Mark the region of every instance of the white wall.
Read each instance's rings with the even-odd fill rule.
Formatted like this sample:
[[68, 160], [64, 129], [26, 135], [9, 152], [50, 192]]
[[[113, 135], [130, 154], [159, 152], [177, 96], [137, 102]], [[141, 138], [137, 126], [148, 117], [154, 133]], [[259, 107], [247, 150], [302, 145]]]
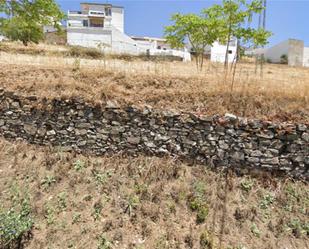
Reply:
[[305, 67], [309, 67], [309, 47], [305, 47], [304, 49], [303, 62], [303, 63]]
[[97, 32], [89, 33], [92, 32], [84, 29], [75, 29], [73, 30], [68, 30], [67, 33], [67, 43], [70, 45], [98, 48], [99, 43], [103, 43], [111, 45], [112, 41], [111, 40], [111, 31], [106, 31], [100, 30], [100, 32]]
[[272, 47], [267, 49], [265, 53], [265, 57], [268, 61], [269, 60], [274, 63], [280, 63], [281, 61], [281, 56], [283, 55], [287, 55], [288, 57], [289, 49], [289, 40], [286, 40]]
[[[214, 62], [218, 62], [223, 63], [225, 62], [225, 58], [227, 46], [226, 45], [222, 45], [218, 42], [215, 42], [211, 48], [211, 61]], [[229, 51], [231, 51], [232, 52], [228, 54], [228, 62], [231, 63], [234, 61], [237, 51], [237, 46], [229, 46]]]
[[113, 26], [119, 30], [123, 33], [124, 31], [124, 9], [119, 7], [112, 7], [112, 18], [111, 22], [112, 26]]

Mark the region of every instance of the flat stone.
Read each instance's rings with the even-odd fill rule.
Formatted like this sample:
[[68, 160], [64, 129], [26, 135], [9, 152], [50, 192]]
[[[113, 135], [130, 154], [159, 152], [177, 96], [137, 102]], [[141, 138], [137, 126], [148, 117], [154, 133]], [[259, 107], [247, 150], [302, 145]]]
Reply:
[[128, 143], [136, 145], [140, 143], [141, 139], [140, 137], [128, 137], [127, 140]]
[[307, 142], [309, 142], [309, 133], [303, 133], [302, 135], [302, 139]]
[[24, 124], [24, 128], [25, 132], [31, 135], [35, 135], [37, 131], [37, 129], [36, 125], [32, 124]]
[[56, 134], [55, 130], [51, 130], [47, 131], [46, 135], [47, 133], [47, 136], [52, 136], [56, 135]]

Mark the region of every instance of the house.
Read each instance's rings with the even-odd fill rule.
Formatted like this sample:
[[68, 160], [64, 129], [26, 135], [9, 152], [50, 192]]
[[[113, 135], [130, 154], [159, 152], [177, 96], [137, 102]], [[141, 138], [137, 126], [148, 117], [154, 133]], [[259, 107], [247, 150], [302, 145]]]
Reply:
[[305, 41], [294, 39], [288, 39], [273, 46], [269, 48], [254, 50], [249, 54], [252, 55], [259, 55], [264, 54], [265, 59], [270, 62], [273, 63], [283, 63], [284, 60], [287, 60], [287, 64], [290, 66], [300, 66], [309, 67], [309, 47], [305, 47], [304, 42]]
[[[204, 51], [204, 55], [212, 61], [210, 62], [223, 63], [225, 62], [226, 53], [227, 49], [227, 44], [221, 44], [220, 42], [216, 41], [210, 46], [211, 45], [207, 46], [206, 47]], [[237, 60], [237, 49], [238, 43], [237, 39], [232, 39], [229, 43], [228, 54], [228, 63], [232, 63], [236, 58]], [[191, 44], [187, 45], [188, 50], [194, 53], [194, 50]]]
[[[210, 51], [210, 58], [212, 62], [216, 62], [223, 63], [225, 62], [227, 48], [227, 44], [221, 44], [217, 41], [212, 44]], [[232, 63], [233, 61], [237, 59], [237, 46], [238, 44], [237, 39], [233, 39], [229, 42], [228, 51], [228, 63]]]
[[[136, 40], [124, 33], [124, 8], [119, 6], [115, 6], [111, 4], [97, 3], [80, 3], [81, 9], [80, 11], [68, 11], [67, 30], [67, 43], [70, 45], [77, 45], [85, 47], [91, 47], [103, 49], [108, 52], [122, 54], [139, 55], [148, 53], [155, 55], [161, 55], [161, 49], [156, 48], [152, 42], [144, 43], [136, 38]], [[178, 51], [170, 49], [164, 52], [164, 54], [171, 54], [175, 53], [185, 60], [190, 60], [190, 54], [186, 51]], [[156, 42], [159, 42], [160, 38], [156, 38]]]

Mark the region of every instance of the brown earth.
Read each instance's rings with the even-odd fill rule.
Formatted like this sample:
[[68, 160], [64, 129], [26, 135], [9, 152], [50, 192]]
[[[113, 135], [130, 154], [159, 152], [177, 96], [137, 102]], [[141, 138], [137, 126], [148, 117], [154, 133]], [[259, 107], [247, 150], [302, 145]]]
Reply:
[[31, 212], [34, 222], [31, 239], [26, 244], [25, 249], [44, 248], [122, 248], [142, 249], [151, 248], [159, 249], [166, 248], [228, 248], [233, 249], [309, 248], [309, 191], [308, 184], [287, 179], [281, 179], [266, 174], [251, 176], [237, 176], [231, 173], [214, 172], [201, 165], [189, 165], [170, 158], [123, 157], [119, 154], [112, 157], [92, 157], [63, 152], [55, 148], [31, 146], [22, 142], [13, 143], [0, 139], [0, 196], [2, 209], [8, 209], [15, 198], [21, 198], [26, 194], [30, 196]]

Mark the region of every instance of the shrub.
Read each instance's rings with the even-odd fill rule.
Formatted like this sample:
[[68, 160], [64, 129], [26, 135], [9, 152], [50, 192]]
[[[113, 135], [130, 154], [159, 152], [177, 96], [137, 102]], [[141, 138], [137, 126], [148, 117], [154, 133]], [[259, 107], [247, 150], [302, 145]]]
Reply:
[[282, 54], [284, 55], [281, 55], [280, 60], [281, 64], [288, 64], [288, 56], [286, 54]]
[[32, 216], [31, 218], [30, 213], [30, 205], [28, 199], [24, 199], [19, 203], [21, 203], [19, 208], [14, 205], [8, 210], [0, 209], [0, 248], [7, 249], [17, 249], [22, 248], [24, 241], [29, 238], [33, 224]]
[[100, 59], [104, 57], [103, 53], [97, 49], [93, 48], [86, 48], [78, 46], [73, 46], [72, 48], [71, 46], [68, 52], [68, 55], [74, 57], [83, 57], [95, 59]]

